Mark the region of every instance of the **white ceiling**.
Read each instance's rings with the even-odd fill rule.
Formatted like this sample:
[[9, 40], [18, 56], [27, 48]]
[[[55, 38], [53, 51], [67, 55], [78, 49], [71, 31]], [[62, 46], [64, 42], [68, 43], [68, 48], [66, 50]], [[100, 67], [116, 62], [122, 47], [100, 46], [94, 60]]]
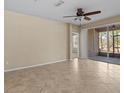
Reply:
[[[93, 19], [89, 22], [91, 22], [102, 19], [118, 15], [120, 15], [120, 0], [63, 0], [64, 2], [65, 3], [58, 7], [54, 6], [56, 5], [54, 4], [60, 0], [6, 0], [4, 1], [5, 5], [5, 10], [8, 10], [22, 13], [31, 15], [43, 17], [51, 19], [63, 21], [69, 23], [75, 24], [79, 24], [81, 22], [78, 22], [74, 21], [74, 18], [68, 18], [64, 19], [63, 16], [75, 15], [77, 7], [78, 8], [83, 8], [85, 12], [88, 12], [96, 10], [101, 10], [102, 13], [97, 15], [89, 16]], [[83, 23], [87, 23], [84, 21], [83, 19]]]

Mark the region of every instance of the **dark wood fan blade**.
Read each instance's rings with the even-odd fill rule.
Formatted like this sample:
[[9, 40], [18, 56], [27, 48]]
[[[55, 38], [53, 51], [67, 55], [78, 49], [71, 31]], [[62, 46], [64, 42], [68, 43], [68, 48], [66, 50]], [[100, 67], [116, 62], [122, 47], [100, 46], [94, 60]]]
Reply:
[[63, 18], [74, 17], [79, 17], [75, 15], [76, 16], [63, 16]]
[[90, 18], [85, 16], [84, 19], [90, 21], [92, 19]]
[[101, 13], [101, 11], [93, 11], [95, 12], [89, 12], [82, 15], [86, 16], [93, 15]]

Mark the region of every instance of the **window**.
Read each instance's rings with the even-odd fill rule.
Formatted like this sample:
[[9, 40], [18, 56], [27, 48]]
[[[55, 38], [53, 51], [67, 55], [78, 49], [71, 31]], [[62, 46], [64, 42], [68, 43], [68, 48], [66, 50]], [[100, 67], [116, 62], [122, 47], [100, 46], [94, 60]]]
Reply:
[[99, 31], [99, 36], [98, 34], [99, 42], [99, 46], [98, 53], [99, 51], [98, 55], [103, 56], [107, 56], [108, 51], [109, 52], [109, 56], [112, 57], [120, 57], [120, 30], [118, 29], [112, 29], [114, 30], [110, 29], [109, 33], [109, 37], [107, 39], [107, 31], [106, 30], [104, 31]]

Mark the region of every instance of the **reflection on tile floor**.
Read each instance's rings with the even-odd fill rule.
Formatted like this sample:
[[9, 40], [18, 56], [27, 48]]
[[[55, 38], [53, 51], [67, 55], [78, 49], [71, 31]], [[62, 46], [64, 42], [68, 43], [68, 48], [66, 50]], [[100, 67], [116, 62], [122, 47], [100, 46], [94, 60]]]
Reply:
[[77, 59], [73, 61], [68, 61], [64, 62], [41, 66], [33, 68], [26, 69], [10, 72], [6, 72], [5, 75], [5, 93], [119, 93], [120, 91], [120, 67], [119, 65], [109, 64], [101, 62], [86, 59], [84, 60], [77, 60]]

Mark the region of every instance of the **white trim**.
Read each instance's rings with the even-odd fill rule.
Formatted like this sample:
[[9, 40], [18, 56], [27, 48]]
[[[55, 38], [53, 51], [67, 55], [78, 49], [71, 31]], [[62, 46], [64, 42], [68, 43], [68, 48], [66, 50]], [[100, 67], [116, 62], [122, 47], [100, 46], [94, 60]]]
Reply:
[[4, 72], [7, 72], [19, 70], [29, 68], [41, 66], [45, 65], [52, 64], [60, 62], [64, 62], [68, 60], [69, 59], [63, 59], [65, 60], [61, 60], [50, 62], [39, 64], [29, 66], [23, 67], [14, 68], [12, 69], [4, 70]]

